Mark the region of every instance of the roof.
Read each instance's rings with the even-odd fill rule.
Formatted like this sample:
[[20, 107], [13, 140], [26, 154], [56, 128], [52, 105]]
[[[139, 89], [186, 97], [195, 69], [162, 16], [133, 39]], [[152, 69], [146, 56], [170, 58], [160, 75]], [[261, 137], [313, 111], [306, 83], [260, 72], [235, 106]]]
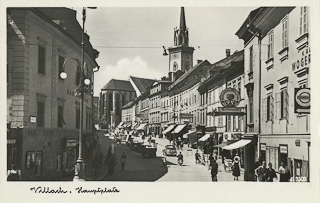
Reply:
[[[59, 30], [80, 46], [82, 39], [82, 28], [76, 18], [76, 11], [68, 8], [60, 7], [42, 7], [32, 8], [26, 7], [20, 8], [16, 7], [8, 8], [8, 14], [10, 14], [19, 11], [30, 11], [37, 15], [44, 20]], [[99, 52], [93, 48], [90, 42], [89, 35], [85, 33], [84, 35], [85, 51], [93, 60], [96, 65], [98, 65], [95, 59], [99, 56]]]
[[132, 81], [136, 86], [142, 95], [146, 91], [148, 87], [152, 87], [151, 86], [156, 80], [151, 79], [141, 78], [130, 76], [130, 78]]
[[134, 90], [130, 82], [128, 81], [122, 80], [112, 79], [100, 90], [115, 90], [130, 91], [134, 92]]
[[226, 76], [226, 74], [234, 73], [238, 68], [240, 70], [238, 71], [243, 71], [244, 49], [240, 51], [237, 51], [232, 55], [217, 62], [209, 66], [210, 72], [210, 77], [206, 79], [206, 80], [202, 82], [198, 89], [198, 91], [203, 92], [209, 84], [215, 83], [219, 80]]
[[296, 7], [260, 7], [250, 12], [250, 13], [244, 22], [241, 26], [236, 33], [237, 36], [245, 41], [245, 43], [249, 41], [254, 35], [255, 33], [259, 33], [260, 37], [265, 37], [268, 32], [274, 27], [279, 24], [282, 18], [283, 18], [295, 8]]
[[194, 85], [199, 82], [200, 82], [200, 77], [196, 76], [207, 68], [206, 67], [210, 66], [210, 63], [206, 60], [203, 61], [197, 64], [188, 71], [186, 72], [180, 77], [172, 84], [169, 87], [170, 92], [176, 88], [177, 88], [180, 90], [178, 91], [182, 91], [182, 89], [179, 89], [179, 88], [183, 87], [183, 89], [185, 89], [190, 87]]

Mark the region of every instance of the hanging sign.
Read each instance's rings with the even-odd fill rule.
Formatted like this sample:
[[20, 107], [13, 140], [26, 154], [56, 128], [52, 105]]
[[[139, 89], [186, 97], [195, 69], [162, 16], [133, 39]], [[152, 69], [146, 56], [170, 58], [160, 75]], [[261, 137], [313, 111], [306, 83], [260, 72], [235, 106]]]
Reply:
[[295, 88], [294, 93], [295, 102], [294, 105], [294, 111], [295, 113], [304, 114], [310, 114], [310, 88]]
[[222, 91], [220, 95], [220, 100], [221, 104], [225, 107], [235, 107], [239, 105], [240, 101], [240, 95], [238, 91], [236, 89], [232, 88], [227, 88]]

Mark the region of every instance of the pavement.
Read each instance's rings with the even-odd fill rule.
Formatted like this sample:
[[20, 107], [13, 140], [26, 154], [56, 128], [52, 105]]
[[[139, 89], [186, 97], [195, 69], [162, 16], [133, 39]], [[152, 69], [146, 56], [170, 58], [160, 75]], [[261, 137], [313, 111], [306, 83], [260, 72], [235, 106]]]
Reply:
[[[177, 157], [167, 157], [167, 166], [163, 166], [162, 160], [163, 156], [162, 151], [166, 145], [170, 144], [169, 140], [162, 138], [156, 138], [157, 148], [157, 157], [154, 158], [150, 157], [142, 157], [140, 152], [133, 151], [123, 143], [121, 144], [116, 144], [116, 164], [114, 173], [108, 176], [108, 170], [106, 165], [100, 164], [98, 165], [98, 169], [94, 170], [89, 164], [86, 171], [86, 180], [89, 181], [153, 181], [167, 182], [178, 181], [176, 182], [185, 181], [200, 181], [211, 182], [211, 176], [208, 164], [208, 162], [204, 162], [201, 164], [196, 164], [194, 156], [196, 149], [189, 148], [185, 145], [182, 150], [176, 150], [184, 155], [184, 164], [181, 166], [177, 165]], [[227, 182], [234, 181], [234, 177], [232, 175], [232, 171], [225, 171], [221, 159], [217, 159], [218, 167], [218, 182]], [[97, 150], [100, 150], [103, 154], [105, 158], [107, 150], [113, 141], [104, 135], [103, 131], [96, 131], [99, 137]], [[123, 152], [127, 155], [127, 160], [125, 168], [122, 172], [120, 162], [120, 157]], [[241, 169], [241, 173], [238, 181], [244, 181], [244, 169]]]
[[[187, 146], [183, 146], [182, 150], [177, 150], [177, 151], [182, 153], [184, 158], [184, 161], [188, 163], [191, 167], [200, 167], [204, 170], [200, 170], [196, 171], [199, 173], [203, 173], [208, 174], [207, 177], [207, 181], [211, 181], [211, 179], [210, 170], [208, 170], [209, 166], [209, 162], [206, 162], [206, 161], [201, 164], [196, 164], [195, 161], [195, 154], [197, 149], [189, 148]], [[232, 175], [232, 171], [225, 171], [222, 163], [222, 159], [219, 158], [217, 161], [218, 165], [218, 170], [219, 172], [217, 176], [219, 182], [227, 182], [234, 181], [234, 177]], [[170, 140], [163, 138], [156, 138], [156, 142], [160, 149], [160, 146], [164, 147], [166, 145], [170, 144]], [[239, 181], [244, 181], [244, 170], [242, 167], [240, 170], [240, 175], [238, 178]], [[197, 181], [202, 181], [206, 179], [204, 177], [200, 178], [205, 174], [199, 174], [199, 180]], [[200, 150], [197, 151], [200, 153]]]

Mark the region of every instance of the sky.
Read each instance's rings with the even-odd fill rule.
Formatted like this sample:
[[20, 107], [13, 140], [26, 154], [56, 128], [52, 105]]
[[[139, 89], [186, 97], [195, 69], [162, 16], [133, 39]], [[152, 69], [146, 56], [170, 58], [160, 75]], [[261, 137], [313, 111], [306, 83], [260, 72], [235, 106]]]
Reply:
[[[101, 88], [112, 79], [117, 79], [128, 80], [129, 76], [133, 76], [154, 79], [159, 79], [164, 76], [168, 76], [169, 64], [169, 56], [163, 56], [163, 45], [167, 48], [173, 46], [173, 35], [175, 27], [179, 27], [180, 7], [99, 7], [96, 9], [87, 9], [87, 16], [85, 24], [85, 30], [90, 37], [90, 41], [94, 48], [100, 52], [97, 62], [100, 66], [99, 72], [95, 73], [94, 90], [94, 95], [97, 96], [101, 93]], [[211, 64], [225, 58], [225, 49], [231, 49], [231, 53], [237, 50], [239, 51], [243, 49], [243, 41], [238, 38], [235, 34], [249, 14], [256, 7], [185, 7], [186, 24], [189, 30], [189, 46], [195, 47], [194, 56], [194, 66], [197, 60], [208, 60]], [[77, 13], [77, 19], [82, 26], [82, 8], [73, 8]]]

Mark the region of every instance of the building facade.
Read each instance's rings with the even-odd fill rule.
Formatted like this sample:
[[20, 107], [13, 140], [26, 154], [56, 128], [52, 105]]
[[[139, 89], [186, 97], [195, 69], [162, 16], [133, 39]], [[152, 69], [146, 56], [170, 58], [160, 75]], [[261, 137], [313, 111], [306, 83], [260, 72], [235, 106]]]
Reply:
[[[80, 103], [75, 89], [80, 83], [80, 70], [76, 63], [71, 61], [65, 64], [65, 72], [69, 75], [65, 80], [61, 79], [60, 74], [63, 70], [63, 65], [67, 58], [71, 57], [80, 61], [81, 57], [81, 37], [82, 29], [76, 19], [76, 11], [65, 8], [7, 8], [7, 51], [8, 55], [7, 62], [7, 102], [8, 112], [7, 116], [8, 130], [8, 164], [14, 163], [22, 170], [22, 180], [56, 180], [69, 173], [74, 174], [74, 165], [78, 152], [78, 137], [80, 125]], [[83, 129], [85, 133], [92, 131], [92, 97], [91, 92], [93, 87], [89, 86], [84, 98]], [[88, 70], [87, 78], [91, 78], [93, 68], [98, 66], [95, 60], [98, 56], [99, 52], [91, 47], [88, 35], [84, 35], [85, 50], [84, 57]]]
[[[273, 167], [277, 169], [281, 162], [288, 166], [294, 181], [305, 181], [309, 179], [309, 158], [310, 136], [310, 117], [308, 107], [310, 111], [310, 105], [304, 105], [304, 109], [297, 109], [297, 103], [304, 99], [299, 98], [299, 94], [305, 93], [309, 96], [305, 100], [310, 100], [310, 93], [309, 70], [311, 62], [311, 58], [309, 26], [309, 8], [305, 7], [284, 7], [274, 8], [259, 8], [251, 12], [249, 16], [236, 34], [245, 41], [245, 56], [247, 54], [245, 65], [245, 77], [246, 85], [249, 101], [253, 100], [253, 106], [258, 106], [260, 110], [257, 119], [255, 114], [248, 118], [249, 129], [259, 134], [259, 139], [257, 149], [257, 153], [260, 158], [268, 163], [272, 163]], [[249, 99], [253, 95], [254, 99]], [[257, 122], [258, 127], [254, 127]]]
[[129, 81], [112, 79], [101, 89], [100, 98], [100, 119], [102, 120], [101, 124], [101, 128], [105, 129], [108, 128], [114, 128], [120, 123], [122, 118], [121, 111], [122, 107], [128, 103], [128, 102], [133, 101], [136, 97], [136, 93], [134, 89]]

